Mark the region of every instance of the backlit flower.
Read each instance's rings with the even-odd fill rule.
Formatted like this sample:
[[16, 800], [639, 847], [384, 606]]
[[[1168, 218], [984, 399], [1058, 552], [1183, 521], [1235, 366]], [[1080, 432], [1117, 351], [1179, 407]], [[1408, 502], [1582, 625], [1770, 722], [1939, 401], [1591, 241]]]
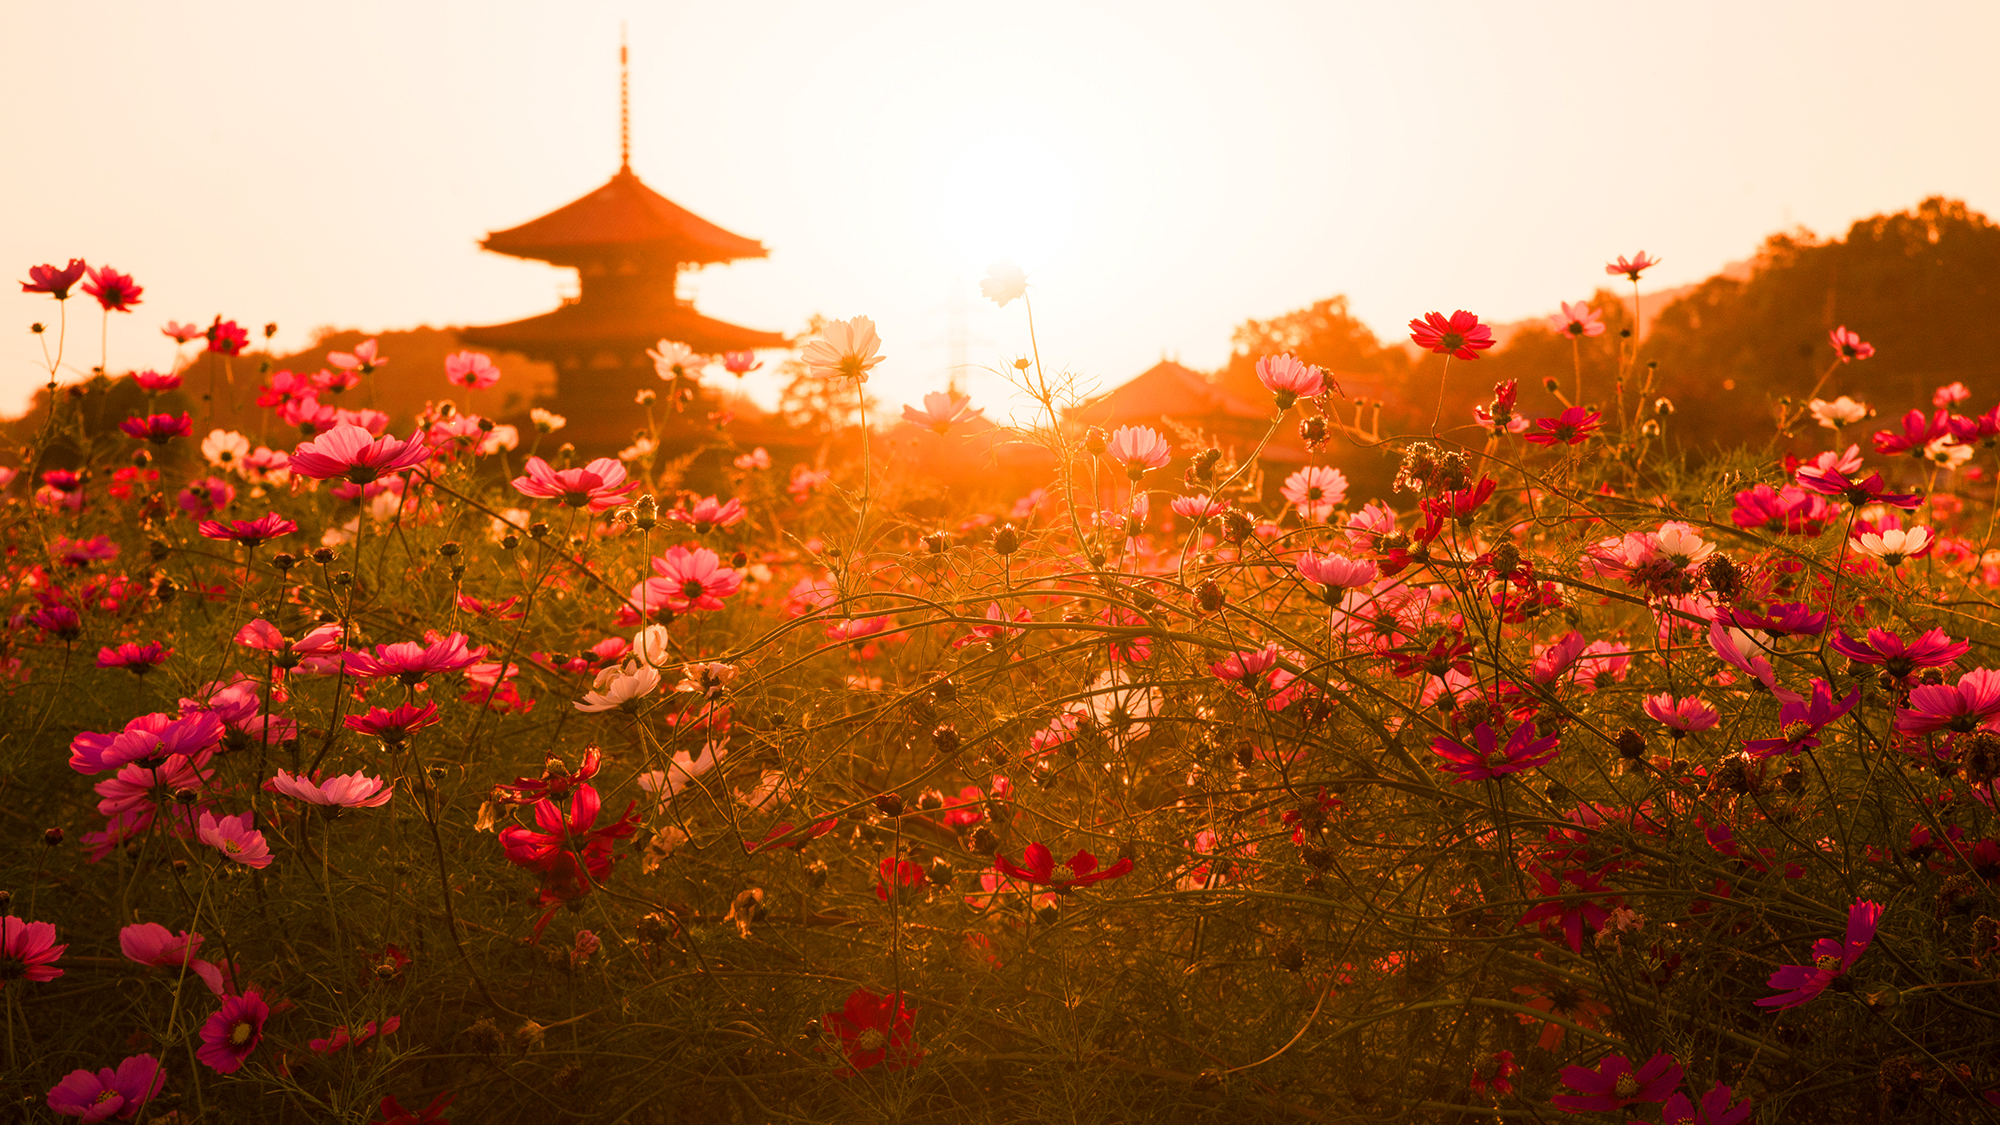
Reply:
[[665, 605], [676, 612], [695, 610], [713, 611], [725, 608], [721, 599], [735, 594], [742, 586], [742, 576], [736, 571], [721, 565], [719, 556], [713, 551], [703, 548], [674, 547], [653, 560], [653, 566], [665, 588]]
[[1322, 393], [1325, 385], [1325, 373], [1319, 367], [1305, 363], [1288, 353], [1277, 356], [1267, 356], [1258, 360], [1255, 369], [1258, 379], [1266, 389], [1272, 392], [1277, 408], [1281, 411], [1286, 410], [1300, 398], [1312, 398]]
[[227, 356], [239, 355], [249, 342], [249, 332], [233, 321], [224, 321], [218, 315], [204, 333], [208, 343], [207, 351]]
[[115, 646], [101, 648], [97, 658], [97, 666], [105, 669], [122, 668], [142, 676], [165, 661], [173, 653], [172, 649], [158, 642], [126, 642]]
[[372, 654], [365, 651], [348, 652], [345, 657], [346, 674], [362, 679], [396, 677], [407, 686], [419, 683], [432, 674], [461, 671], [476, 663], [488, 653], [485, 647], [468, 648], [466, 635], [454, 632], [440, 637], [433, 633], [426, 637], [429, 643], [403, 642], [378, 645]]
[[973, 421], [983, 416], [983, 410], [971, 408], [969, 396], [948, 392], [931, 392], [924, 395], [924, 408], [920, 410], [907, 404], [903, 406], [904, 421], [929, 429], [941, 435], [947, 433], [954, 424]]
[[747, 514], [740, 499], [734, 498], [720, 504], [716, 496], [708, 496], [695, 501], [687, 508], [673, 508], [667, 514], [669, 519], [693, 526], [698, 531], [705, 532], [732, 526], [744, 519]]
[[525, 474], [512, 482], [514, 489], [526, 496], [560, 500], [565, 506], [599, 512], [617, 507], [640, 482], [628, 479], [624, 466], [612, 458], [597, 458], [582, 468], [555, 470], [539, 457], [530, 457], [525, 466]]
[[592, 713], [625, 708], [653, 692], [660, 684], [660, 674], [657, 668], [643, 663], [634, 662], [628, 665], [611, 667], [600, 670], [595, 677], [592, 690], [588, 691], [583, 699], [574, 703], [576, 710]]
[[132, 376], [135, 383], [150, 394], [156, 394], [178, 389], [183, 381], [179, 374], [169, 373], [164, 374], [149, 370], [134, 372]]
[[685, 344], [661, 338], [656, 348], [647, 350], [646, 355], [653, 361], [655, 373], [658, 378], [670, 382], [680, 379], [698, 380], [703, 370], [710, 362], [708, 358], [697, 353]]
[[1156, 715], [1164, 699], [1160, 688], [1149, 686], [1135, 686], [1128, 671], [1122, 667], [1114, 667], [1098, 675], [1091, 685], [1090, 694], [1085, 703], [1097, 726], [1101, 728], [1114, 748], [1121, 750], [1126, 744], [1143, 738], [1150, 730], [1150, 719]]
[[1562, 301], [1560, 314], [1549, 316], [1548, 323], [1558, 334], [1577, 339], [1600, 336], [1605, 330], [1601, 316], [1585, 302], [1580, 301], [1574, 304]]
[[1036, 842], [1027, 845], [1021, 861], [1017, 862], [1003, 854], [995, 855], [995, 866], [1000, 873], [1019, 882], [1051, 888], [1060, 894], [1127, 874], [1134, 868], [1134, 861], [1127, 855], [1108, 867], [1100, 868], [1098, 858], [1089, 851], [1081, 849], [1066, 861], [1058, 862], [1047, 844]]
[[269, 1006], [257, 991], [249, 991], [240, 996], [226, 998], [220, 1009], [207, 1020], [200, 1033], [203, 1044], [196, 1052], [196, 1059], [219, 1073], [228, 1074], [237, 1072], [261, 1042], [265, 1022], [270, 1014]]
[[1531, 430], [1523, 434], [1525, 440], [1543, 446], [1559, 444], [1576, 445], [1586, 440], [1601, 424], [1601, 414], [1573, 405], [1557, 416], [1536, 419]]
[[1349, 481], [1339, 469], [1326, 466], [1308, 465], [1289, 475], [1281, 488], [1281, 493], [1286, 500], [1295, 506], [1302, 518], [1310, 523], [1323, 523], [1346, 497]]
[[1306, 551], [1295, 560], [1295, 565], [1301, 576], [1324, 587], [1324, 594], [1330, 602], [1337, 602], [1345, 591], [1367, 585], [1375, 580], [1378, 566], [1371, 560], [1350, 558], [1334, 554], [1317, 555]]
[[989, 265], [985, 276], [980, 283], [981, 294], [1003, 308], [1011, 301], [1024, 296], [1026, 287], [1026, 274], [1012, 259], [1003, 259]]
[[445, 358], [446, 377], [449, 382], [474, 390], [486, 388], [494, 385], [499, 380], [501, 372], [485, 354], [468, 350], [463, 350]]
[[394, 473], [420, 465], [429, 459], [431, 451], [421, 430], [404, 440], [387, 437], [377, 438], [363, 427], [342, 422], [312, 440], [299, 444], [290, 456], [289, 469], [302, 477], [323, 480], [341, 476], [355, 484], [369, 484], [385, 474]]
[[135, 284], [131, 275], [122, 274], [108, 266], [100, 266], [88, 269], [89, 280], [81, 287], [85, 293], [96, 298], [106, 312], [112, 311], [131, 312], [131, 306], [139, 303], [143, 288]]
[[380, 807], [393, 798], [395, 786], [385, 784], [384, 779], [368, 777], [360, 771], [319, 780], [291, 774], [281, 768], [266, 786], [273, 791], [313, 805], [344, 809]]
[[1964, 673], [1955, 685], [1927, 684], [1910, 689], [1907, 707], [1898, 710], [1894, 725], [1896, 730], [1909, 736], [1942, 731], [1968, 733], [1981, 728], [1992, 729], [2000, 717], [2000, 672], [1983, 668]]
[[763, 367], [762, 361], [756, 361], [754, 351], [727, 351], [721, 358], [725, 370], [739, 377]]
[[1835, 979], [1848, 971], [1872, 942], [1883, 908], [1874, 902], [1858, 900], [1850, 907], [1845, 938], [1841, 942], [1828, 938], [1819, 939], [1812, 947], [1812, 963], [1808, 965], [1783, 965], [1767, 980], [1770, 988], [1781, 990], [1778, 994], [1754, 1000], [1756, 1006], [1782, 1009], [1794, 1007], [1817, 998]]
[[436, 703], [425, 703], [421, 705], [404, 704], [394, 708], [371, 707], [365, 714], [344, 716], [343, 722], [349, 729], [378, 738], [392, 746], [403, 744], [410, 733], [436, 724], [441, 721]]
[[1153, 429], [1142, 426], [1123, 426], [1112, 432], [1107, 447], [1107, 454], [1110, 459], [1124, 465], [1129, 478], [1136, 481], [1148, 470], [1165, 466], [1171, 460], [1171, 448], [1166, 439]]
[[1815, 679], [1812, 684], [1812, 693], [1809, 699], [1785, 702], [1781, 709], [1778, 738], [1749, 740], [1744, 747], [1746, 753], [1755, 758], [1769, 757], [1780, 753], [1793, 756], [1804, 750], [1821, 746], [1818, 735], [1821, 730], [1849, 712], [1859, 703], [1861, 693], [1858, 686], [1837, 703], [1833, 699], [1830, 686], [1825, 679]]
[[82, 1069], [72, 1071], [47, 1093], [46, 1105], [57, 1114], [79, 1118], [83, 1123], [133, 1119], [164, 1086], [165, 1076], [157, 1060], [148, 1053], [125, 1058], [116, 1069], [103, 1068], [95, 1073]]
[[864, 315], [846, 320], [831, 320], [823, 323], [818, 337], [808, 342], [802, 350], [801, 356], [811, 374], [822, 379], [847, 378], [866, 383], [871, 369], [887, 358], [878, 354], [881, 346], [873, 321]]
[[329, 352], [326, 360], [329, 365], [341, 371], [348, 372], [358, 371], [363, 374], [370, 374], [380, 366], [385, 365], [389, 360], [378, 356], [376, 339], [370, 338], [356, 346], [353, 352]]
[[1222, 514], [1231, 508], [1230, 502], [1216, 497], [1189, 495], [1175, 497], [1170, 503], [1170, 509], [1174, 514], [1183, 518], [1199, 520], [1213, 518]]
[[249, 867], [259, 869], [269, 866], [272, 857], [263, 834], [254, 828], [255, 812], [249, 811], [233, 816], [216, 817], [213, 813], [203, 810], [195, 833], [200, 842], [215, 848], [226, 858]]
[[1931, 530], [1923, 526], [1909, 529], [1890, 529], [1879, 532], [1865, 532], [1853, 540], [1853, 547], [1858, 553], [1879, 559], [1890, 567], [1898, 567], [1908, 558], [1921, 556], [1932, 543]]
[[1490, 725], [1481, 722], [1473, 731], [1473, 746], [1442, 735], [1432, 740], [1431, 751], [1445, 760], [1438, 768], [1456, 775], [1454, 781], [1487, 780], [1545, 765], [1556, 757], [1559, 748], [1557, 735], [1540, 736], [1533, 721], [1526, 721], [1515, 727], [1505, 746], [1500, 747], [1497, 735]]
[[864, 987], [857, 987], [847, 998], [841, 1011], [825, 1013], [821, 1018], [821, 1027], [839, 1039], [847, 1063], [857, 1072], [880, 1066], [885, 1070], [895, 1070], [917, 1065], [925, 1053], [910, 1046], [915, 1011], [905, 1003], [901, 991], [878, 996]]
[[565, 427], [567, 420], [565, 416], [559, 415], [539, 406], [530, 409], [530, 419], [535, 429], [542, 433], [553, 433]]
[[1831, 331], [1829, 336], [1831, 344], [1835, 348], [1841, 364], [1872, 357], [1875, 350], [1873, 346], [1861, 340], [1859, 336], [1842, 325]]
[[1644, 703], [1644, 709], [1648, 715], [1664, 725], [1677, 738], [1712, 728], [1720, 720], [1717, 710], [1698, 697], [1693, 696], [1676, 699], [1670, 692], [1647, 697]]
[[83, 259], [71, 258], [65, 267], [59, 268], [51, 264], [38, 265], [30, 268], [30, 281], [21, 283], [23, 293], [46, 293], [60, 300], [66, 300], [72, 287], [84, 276], [87, 266]]
[[1659, 1103], [1665, 1101], [1680, 1083], [1683, 1070], [1670, 1055], [1660, 1052], [1634, 1071], [1628, 1059], [1621, 1055], [1606, 1056], [1595, 1071], [1581, 1066], [1566, 1067], [1561, 1073], [1563, 1083], [1577, 1094], [1554, 1096], [1551, 1100], [1556, 1107], [1572, 1113], [1619, 1110], [1638, 1103]]
[[130, 417], [120, 423], [120, 430], [133, 438], [163, 445], [177, 437], [190, 436], [192, 428], [191, 417], [184, 411], [179, 417], [165, 413]]
[[1629, 260], [1621, 254], [1616, 261], [1605, 266], [1605, 273], [1612, 276], [1624, 275], [1636, 284], [1643, 271], [1659, 263], [1659, 259], [1649, 258], [1645, 251], [1641, 251]]
[[1838, 431], [1841, 427], [1865, 420], [1872, 412], [1870, 408], [1845, 394], [1833, 400], [1812, 399], [1808, 404], [1808, 410], [1820, 426]]
[[1476, 315], [1464, 310], [1457, 310], [1448, 318], [1438, 312], [1430, 312], [1420, 319], [1412, 319], [1409, 323], [1411, 337], [1420, 347], [1465, 360], [1477, 360], [1479, 351], [1491, 348], [1495, 343], [1490, 328], [1479, 321]]
[[177, 345], [185, 344], [194, 339], [202, 338], [206, 331], [197, 324], [183, 324], [170, 321], [162, 329], [163, 334], [175, 340]]
[[197, 528], [204, 537], [220, 540], [233, 540], [254, 547], [275, 538], [291, 534], [298, 530], [298, 524], [273, 512], [252, 520], [233, 520], [226, 524], [215, 520], [203, 520]]

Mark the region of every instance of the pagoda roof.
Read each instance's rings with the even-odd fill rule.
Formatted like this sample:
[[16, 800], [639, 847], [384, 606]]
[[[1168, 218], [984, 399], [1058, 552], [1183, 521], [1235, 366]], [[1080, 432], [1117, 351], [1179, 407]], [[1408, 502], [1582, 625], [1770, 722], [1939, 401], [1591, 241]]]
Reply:
[[706, 317], [683, 305], [650, 309], [600, 306], [588, 301], [577, 301], [542, 315], [502, 324], [459, 329], [460, 339], [475, 345], [516, 350], [529, 354], [567, 345], [601, 346], [621, 342], [650, 344], [662, 338], [682, 343], [704, 354], [718, 354], [725, 351], [781, 348], [789, 345], [783, 334], [742, 327]]
[[1201, 374], [1168, 359], [1115, 388], [1076, 406], [1070, 416], [1096, 424], [1149, 421], [1163, 415], [1186, 417], [1221, 415], [1267, 422], [1274, 411], [1268, 403], [1253, 403]]
[[492, 232], [480, 243], [484, 249], [512, 256], [574, 266], [619, 250], [646, 249], [684, 263], [707, 264], [767, 256], [768, 251], [760, 242], [733, 234], [691, 213], [648, 187], [628, 168], [621, 168], [605, 185], [554, 211], [512, 228]]

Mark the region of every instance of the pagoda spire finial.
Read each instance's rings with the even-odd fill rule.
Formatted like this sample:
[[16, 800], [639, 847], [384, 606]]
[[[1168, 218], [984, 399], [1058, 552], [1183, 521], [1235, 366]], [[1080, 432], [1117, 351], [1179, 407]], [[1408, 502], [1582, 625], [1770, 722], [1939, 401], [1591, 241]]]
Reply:
[[621, 172], [630, 172], [630, 114], [629, 91], [629, 64], [625, 25], [621, 22], [620, 65], [620, 134]]

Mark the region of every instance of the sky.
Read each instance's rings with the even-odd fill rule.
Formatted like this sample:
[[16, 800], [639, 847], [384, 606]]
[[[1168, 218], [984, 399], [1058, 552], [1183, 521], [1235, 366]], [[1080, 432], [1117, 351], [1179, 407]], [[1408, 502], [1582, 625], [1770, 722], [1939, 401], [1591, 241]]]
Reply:
[[[1040, 357], [1087, 388], [1110, 388], [1167, 356], [1206, 369], [1226, 360], [1232, 327], [1339, 293], [1385, 339], [1422, 312], [1467, 308], [1496, 323], [1547, 312], [1606, 283], [1604, 262], [1643, 249], [1662, 260], [1647, 289], [1690, 284], [1750, 255], [1769, 232], [1801, 226], [1838, 235], [1855, 219], [1948, 194], [1990, 214], [2000, 209], [2000, 147], [1973, 141], [1979, 122], [1999, 98], [2000, 5], [1989, 3], [1386, 3], [863, 0], [349, 2], [338, 5], [107, 0], [89, 4], [0, 3], [0, 68], [13, 92], [0, 102], [0, 270], [80, 257], [134, 274], [146, 293], [134, 314], [112, 316], [107, 349], [113, 373], [171, 362], [166, 321], [277, 322], [279, 350], [302, 348], [316, 329], [497, 323], [546, 311], [574, 287], [573, 273], [481, 252], [477, 240], [585, 195], [617, 170], [617, 40], [625, 23], [632, 53], [633, 167], [649, 185], [700, 215], [769, 246], [770, 258], [706, 269], [682, 284], [709, 316], [794, 335], [812, 314], [873, 317], [888, 356], [869, 388], [889, 407], [941, 388], [960, 353], [975, 401], [1008, 411], [1000, 369], [1030, 349], [1024, 306], [983, 301], [976, 285], [989, 261], [1010, 256], [1029, 272]], [[15, 411], [48, 376], [30, 321], [55, 321], [52, 301], [0, 288], [0, 410]], [[72, 299], [64, 379], [99, 362], [100, 313]], [[751, 376], [753, 394], [769, 399], [768, 372]]]

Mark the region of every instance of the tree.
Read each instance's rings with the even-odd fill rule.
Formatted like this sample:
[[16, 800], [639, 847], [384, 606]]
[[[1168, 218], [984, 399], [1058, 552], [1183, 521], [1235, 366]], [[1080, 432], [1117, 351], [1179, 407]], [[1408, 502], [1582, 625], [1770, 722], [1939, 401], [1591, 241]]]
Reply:
[[1255, 363], [1263, 357], [1288, 353], [1340, 376], [1369, 376], [1348, 392], [1353, 396], [1389, 397], [1385, 392], [1398, 388], [1410, 365], [1401, 347], [1383, 345], [1368, 327], [1351, 313], [1347, 296], [1337, 295], [1267, 320], [1247, 320], [1232, 333], [1232, 356], [1219, 378], [1226, 388], [1254, 400], [1267, 394], [1255, 378]]

